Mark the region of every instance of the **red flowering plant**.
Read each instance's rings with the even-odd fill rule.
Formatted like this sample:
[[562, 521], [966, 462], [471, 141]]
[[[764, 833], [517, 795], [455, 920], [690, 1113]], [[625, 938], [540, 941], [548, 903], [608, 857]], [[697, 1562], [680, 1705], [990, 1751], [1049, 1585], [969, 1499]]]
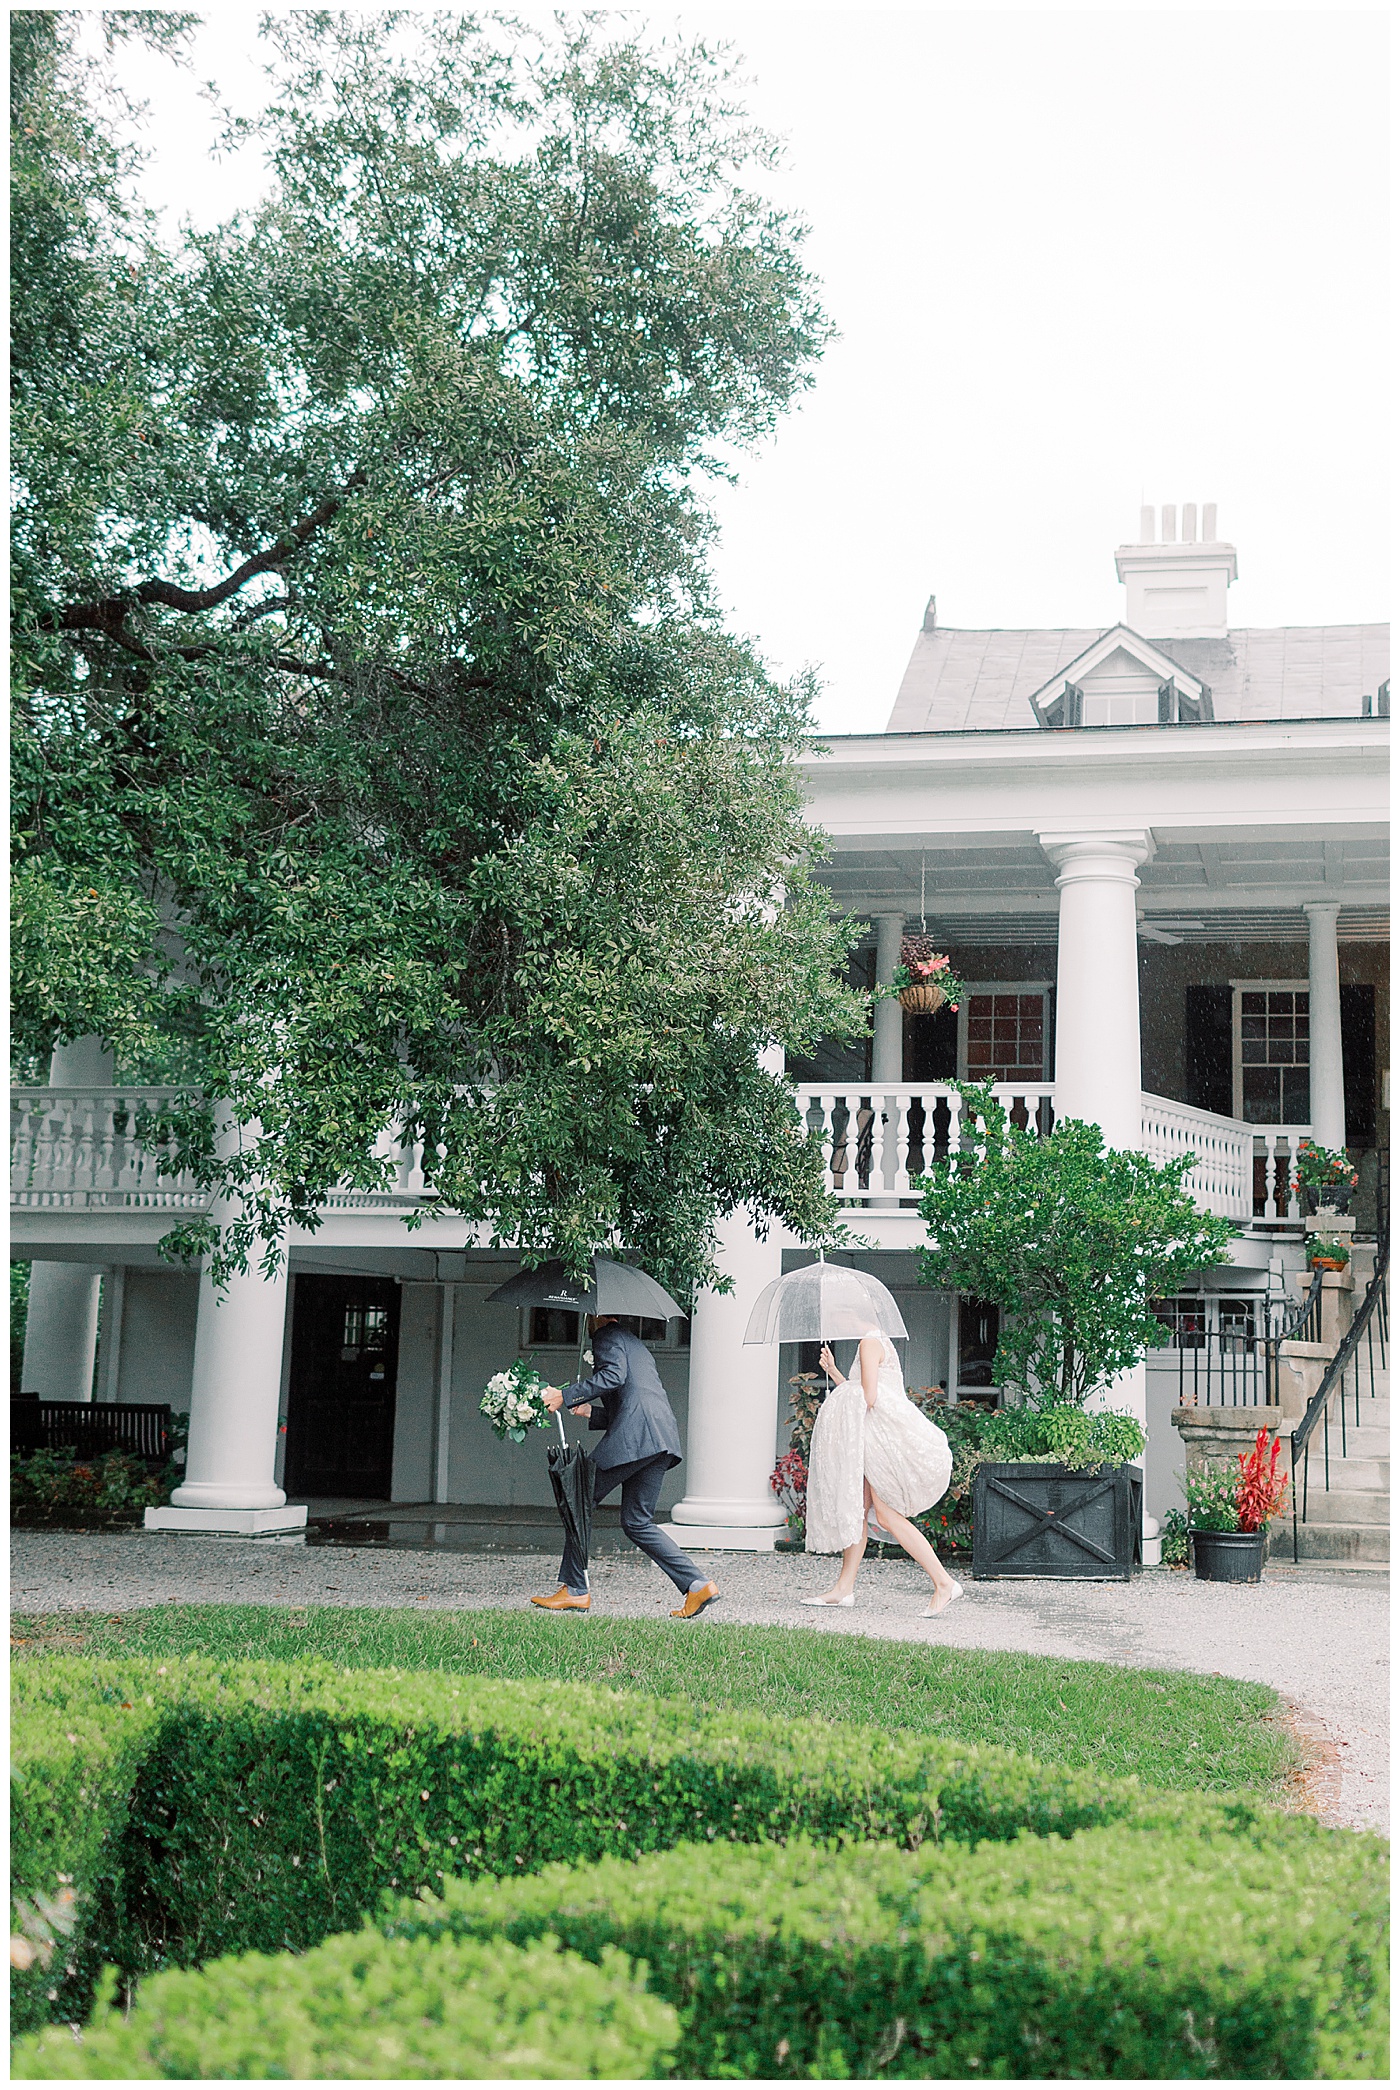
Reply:
[[[1280, 1445], [1276, 1436], [1271, 1442], [1268, 1429], [1260, 1428], [1252, 1452], [1238, 1454], [1240, 1477], [1235, 1491], [1240, 1532], [1259, 1532], [1280, 1511], [1289, 1485], [1289, 1474], [1280, 1469]], [[1266, 1447], [1270, 1453], [1266, 1462]]]
[[785, 1508], [790, 1537], [801, 1538], [805, 1533], [805, 1511], [808, 1474], [807, 1465], [800, 1450], [791, 1449], [777, 1460], [770, 1478], [770, 1486]]
[[1296, 1173], [1293, 1186], [1295, 1192], [1315, 1209], [1322, 1204], [1342, 1211], [1359, 1181], [1359, 1174], [1353, 1167], [1345, 1149], [1329, 1150], [1306, 1138], [1299, 1141]]
[[901, 950], [901, 960], [889, 985], [876, 990], [876, 999], [893, 998], [912, 987], [931, 986], [941, 989], [950, 1008], [956, 1011], [968, 991], [966, 983], [956, 974], [946, 953], [937, 952], [930, 939], [922, 937], [904, 938]]

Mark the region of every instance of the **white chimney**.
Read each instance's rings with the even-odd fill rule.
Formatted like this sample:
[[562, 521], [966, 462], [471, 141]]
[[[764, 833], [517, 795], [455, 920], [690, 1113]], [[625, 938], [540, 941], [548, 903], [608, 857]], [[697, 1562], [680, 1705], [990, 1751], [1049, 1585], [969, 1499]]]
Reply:
[[1196, 540], [1196, 504], [1187, 502], [1182, 509], [1182, 539], [1177, 543], [1177, 509], [1172, 503], [1162, 506], [1160, 538], [1157, 542], [1152, 508], [1141, 510], [1140, 543], [1119, 545], [1116, 555], [1116, 572], [1126, 588], [1125, 625], [1147, 638], [1224, 636], [1228, 628], [1226, 590], [1237, 576], [1235, 547], [1216, 538], [1216, 504], [1205, 504], [1202, 509], [1202, 542]]

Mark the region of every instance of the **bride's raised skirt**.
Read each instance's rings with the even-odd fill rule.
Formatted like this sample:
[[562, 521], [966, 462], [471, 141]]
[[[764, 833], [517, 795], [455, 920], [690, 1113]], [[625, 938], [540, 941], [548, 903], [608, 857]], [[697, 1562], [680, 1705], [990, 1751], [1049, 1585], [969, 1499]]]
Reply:
[[812, 1552], [839, 1552], [859, 1541], [865, 1530], [864, 1481], [892, 1511], [909, 1518], [934, 1505], [947, 1490], [953, 1461], [946, 1436], [904, 1394], [882, 1384], [874, 1408], [868, 1408], [862, 1391], [848, 1381], [828, 1394], [817, 1417], [811, 1444], [806, 1511], [806, 1548]]

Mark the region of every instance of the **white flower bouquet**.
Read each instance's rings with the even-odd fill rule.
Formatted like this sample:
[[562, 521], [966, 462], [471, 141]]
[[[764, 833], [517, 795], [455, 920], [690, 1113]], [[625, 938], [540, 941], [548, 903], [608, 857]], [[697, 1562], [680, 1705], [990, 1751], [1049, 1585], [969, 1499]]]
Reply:
[[497, 1373], [489, 1380], [480, 1404], [481, 1411], [498, 1435], [522, 1444], [530, 1426], [548, 1427], [552, 1419], [543, 1397], [548, 1384], [527, 1360], [520, 1359], [507, 1369]]

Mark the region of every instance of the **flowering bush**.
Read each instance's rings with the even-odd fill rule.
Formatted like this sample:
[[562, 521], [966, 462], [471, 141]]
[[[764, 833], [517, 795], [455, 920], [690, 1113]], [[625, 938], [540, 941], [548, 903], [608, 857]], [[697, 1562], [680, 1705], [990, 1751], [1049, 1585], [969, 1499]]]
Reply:
[[507, 1369], [497, 1373], [489, 1380], [480, 1404], [481, 1411], [498, 1435], [518, 1444], [524, 1442], [529, 1426], [548, 1427], [552, 1418], [543, 1398], [547, 1383], [527, 1360], [519, 1359]]
[[948, 955], [936, 952], [927, 938], [906, 938], [902, 945], [901, 960], [888, 987], [877, 989], [877, 998], [893, 998], [912, 986], [931, 985], [941, 988], [951, 1009], [956, 1010], [967, 993], [966, 983], [953, 971]]
[[147, 1508], [165, 1504], [182, 1474], [173, 1464], [157, 1469], [119, 1449], [80, 1462], [71, 1450], [41, 1449], [26, 1457], [11, 1455], [11, 1504], [15, 1509], [52, 1511], [71, 1510], [138, 1516]]
[[1252, 1452], [1237, 1454], [1237, 1471], [1215, 1468], [1193, 1470], [1186, 1477], [1189, 1523], [1192, 1530], [1251, 1533], [1261, 1532], [1282, 1507], [1290, 1479], [1286, 1471], [1280, 1471], [1280, 1446], [1266, 1428], [1259, 1429]]
[[1307, 1138], [1299, 1142], [1294, 1190], [1300, 1195], [1311, 1192], [1319, 1202], [1333, 1203], [1332, 1193], [1340, 1192], [1348, 1196], [1358, 1183], [1359, 1175], [1353, 1167], [1345, 1150], [1328, 1150]]
[[777, 1461], [770, 1477], [770, 1488], [782, 1503], [786, 1513], [790, 1537], [797, 1538], [805, 1536], [805, 1513], [808, 1472], [807, 1464], [801, 1452], [791, 1449]]

